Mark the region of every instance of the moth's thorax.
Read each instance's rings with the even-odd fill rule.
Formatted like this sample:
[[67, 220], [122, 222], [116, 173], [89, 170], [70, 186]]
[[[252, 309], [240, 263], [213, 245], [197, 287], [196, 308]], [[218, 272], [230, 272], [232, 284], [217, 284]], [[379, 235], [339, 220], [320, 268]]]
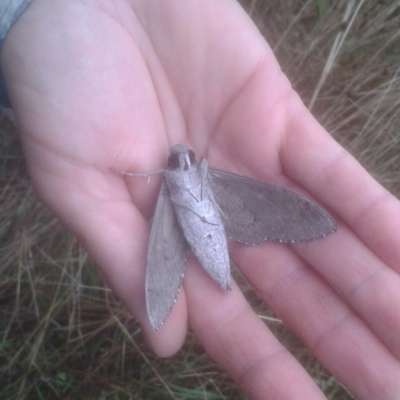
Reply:
[[166, 169], [164, 175], [169, 191], [171, 196], [178, 195], [185, 197], [190, 194], [191, 197], [195, 197], [199, 202], [204, 196], [204, 195], [209, 193], [210, 189], [206, 182], [207, 178], [204, 174], [207, 173], [207, 167], [203, 168], [199, 167], [199, 163], [197, 163], [191, 165], [187, 170], [180, 169], [172, 170]]
[[221, 225], [222, 230], [222, 221], [215, 203], [212, 191], [209, 184], [208, 171], [207, 163], [203, 158], [199, 163], [193, 162], [187, 170], [181, 169], [172, 170], [166, 169], [164, 176], [169, 192], [170, 199], [175, 209], [178, 208], [177, 214], [182, 213], [196, 226], [198, 221], [202, 222], [207, 221], [213, 225]]

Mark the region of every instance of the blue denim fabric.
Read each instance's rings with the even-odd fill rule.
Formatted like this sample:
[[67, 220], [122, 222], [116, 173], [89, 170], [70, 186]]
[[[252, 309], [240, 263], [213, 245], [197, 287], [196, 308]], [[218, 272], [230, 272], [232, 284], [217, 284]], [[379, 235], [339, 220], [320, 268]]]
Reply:
[[[22, 13], [32, 0], [0, 0], [0, 50], [7, 33], [12, 26], [20, 15]], [[0, 70], [0, 107], [11, 108], [11, 106], [7, 91]]]

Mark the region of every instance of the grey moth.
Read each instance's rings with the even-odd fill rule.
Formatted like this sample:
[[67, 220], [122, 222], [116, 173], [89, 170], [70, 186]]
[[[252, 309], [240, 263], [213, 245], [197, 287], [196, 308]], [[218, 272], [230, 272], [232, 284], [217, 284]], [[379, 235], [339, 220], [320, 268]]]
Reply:
[[326, 211], [313, 202], [287, 189], [228, 172], [209, 167], [205, 159], [196, 161], [194, 152], [185, 145], [179, 144], [171, 148], [158, 197], [151, 230], [147, 258], [145, 287], [147, 312], [152, 327], [156, 330], [164, 323], [175, 303], [184, 274], [184, 268], [187, 254], [190, 249], [211, 278], [225, 291], [229, 291], [231, 287], [230, 264], [227, 245], [227, 237], [238, 242], [254, 245], [267, 241], [277, 241], [287, 243], [308, 241], [326, 236], [336, 230], [335, 221]]

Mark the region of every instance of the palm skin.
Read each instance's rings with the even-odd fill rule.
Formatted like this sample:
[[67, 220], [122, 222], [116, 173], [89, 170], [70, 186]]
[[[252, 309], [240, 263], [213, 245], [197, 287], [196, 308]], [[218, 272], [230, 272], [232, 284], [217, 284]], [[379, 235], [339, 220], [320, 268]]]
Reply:
[[397, 240], [400, 227], [400, 203], [371, 178], [351, 156], [342, 149], [310, 115], [282, 73], [270, 49], [238, 4], [231, 0], [173, 1], [94, 0], [61, 2], [34, 0], [9, 33], [2, 49], [2, 69], [20, 131], [32, 181], [38, 195], [80, 240], [105, 276], [112, 289], [141, 323], [150, 345], [159, 356], [169, 356], [179, 349], [185, 337], [188, 322], [209, 354], [227, 370], [251, 399], [324, 399], [323, 395], [303, 369], [275, 338], [250, 308], [236, 286], [229, 295], [221, 291], [192, 260], [188, 263], [184, 284], [172, 313], [159, 331], [153, 332], [147, 320], [144, 302], [144, 270], [149, 230], [147, 219], [153, 211], [159, 181], [120, 177], [109, 169], [147, 172], [164, 166], [170, 145], [184, 142], [212, 166], [305, 191], [333, 213], [339, 223], [339, 232], [322, 240], [290, 246], [270, 243], [258, 247], [234, 246], [230, 256], [276, 314], [300, 337], [328, 369], [360, 399], [395, 399], [400, 397], [400, 316], [397, 310], [400, 303], [400, 247]]

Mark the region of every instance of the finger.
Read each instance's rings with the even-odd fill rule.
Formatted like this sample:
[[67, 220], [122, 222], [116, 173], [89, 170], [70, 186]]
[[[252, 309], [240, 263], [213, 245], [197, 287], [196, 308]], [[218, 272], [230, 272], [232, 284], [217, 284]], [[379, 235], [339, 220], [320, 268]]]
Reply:
[[[400, 317], [394, 305], [400, 303], [400, 253], [396, 238], [400, 225], [400, 206], [398, 201], [376, 182], [372, 178], [365, 170], [328, 135], [308, 113], [304, 112], [302, 120], [298, 117], [295, 123], [290, 128], [289, 138], [282, 152], [286, 171], [320, 197], [324, 203], [330, 204], [331, 208], [346, 221], [364, 242], [353, 235], [343, 226], [329, 241], [318, 242], [318, 246], [312, 246], [313, 252], [309, 251], [310, 246], [296, 246], [301, 255], [332, 283], [360, 316], [364, 319], [396, 356], [400, 358], [400, 337], [395, 333], [400, 331]], [[387, 263], [393, 270], [386, 268]]]
[[313, 400], [325, 398], [312, 380], [301, 366], [276, 339], [268, 329], [249, 307], [242, 294], [234, 283], [232, 292], [228, 293], [223, 292], [200, 267], [197, 263], [192, 262], [187, 266], [184, 284], [188, 304], [190, 323], [198, 338], [210, 356], [220, 364], [235, 380], [244, 392], [253, 400], [270, 398], [275, 399], [290, 400], [299, 398]]
[[[238, 265], [243, 266], [242, 271], [266, 302], [288, 327], [298, 335], [318, 358], [358, 399], [390, 399], [400, 392], [400, 363], [354, 312], [346, 304], [334, 290], [322, 280], [314, 270], [309, 267], [285, 245], [269, 243], [265, 245], [252, 248], [241, 246], [234, 251], [234, 258]], [[333, 239], [335, 234], [328, 238], [308, 244], [314, 250], [323, 243]]]
[[342, 149], [309, 113], [295, 94], [291, 99], [290, 107], [293, 111], [293, 117], [286, 128], [287, 138], [281, 152], [283, 167], [288, 174], [307, 188], [332, 210], [343, 219], [378, 256], [393, 269], [400, 273], [400, 248], [397, 234], [400, 230], [400, 203], [371, 177], [351, 155]]
[[339, 225], [338, 232], [330, 237], [312, 244], [301, 244], [294, 246], [299, 255], [318, 270], [330, 284], [338, 290], [342, 297], [367, 323], [393, 353], [400, 359], [400, 315], [396, 306], [400, 301], [400, 276], [381, 260], [356, 236], [345, 226]]

